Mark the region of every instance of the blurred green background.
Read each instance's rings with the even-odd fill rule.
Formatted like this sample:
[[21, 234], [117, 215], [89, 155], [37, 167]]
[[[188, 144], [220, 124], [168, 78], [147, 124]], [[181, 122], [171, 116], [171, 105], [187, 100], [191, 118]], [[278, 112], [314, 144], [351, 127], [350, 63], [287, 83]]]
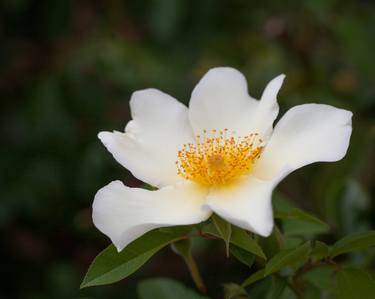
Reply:
[[[368, 0], [265, 1], [163, 0], [138, 1], [40, 0], [1, 0], [0, 5], [0, 73], [1, 115], [0, 195], [1, 267], [0, 298], [136, 298], [137, 283], [147, 277], [170, 277], [193, 285], [182, 261], [168, 249], [157, 254], [145, 267], [130, 278], [111, 286], [79, 290], [79, 285], [90, 262], [110, 241], [92, 226], [91, 203], [97, 190], [114, 179], [121, 179], [129, 186], [137, 186], [141, 184], [114, 160], [95, 136], [101, 130], [122, 130], [129, 119], [128, 102], [132, 91], [150, 87], [158, 88], [187, 103], [194, 85], [209, 68], [217, 66], [233, 66], [243, 72], [248, 80], [250, 94], [258, 99], [267, 82], [279, 73], [286, 73], [287, 78], [279, 96], [281, 114], [294, 105], [309, 102], [325, 103], [354, 111], [353, 134], [349, 151], [345, 159], [337, 163], [311, 165], [290, 175], [277, 189], [278, 193], [299, 207], [316, 214], [331, 225], [332, 233], [319, 237], [330, 243], [349, 233], [374, 228], [375, 155], [375, 2]], [[221, 298], [221, 283], [242, 281], [251, 271], [232, 259], [225, 259], [224, 246], [219, 242], [197, 241], [196, 256], [213, 298]], [[375, 264], [374, 251], [350, 256], [348, 262], [372, 269]]]

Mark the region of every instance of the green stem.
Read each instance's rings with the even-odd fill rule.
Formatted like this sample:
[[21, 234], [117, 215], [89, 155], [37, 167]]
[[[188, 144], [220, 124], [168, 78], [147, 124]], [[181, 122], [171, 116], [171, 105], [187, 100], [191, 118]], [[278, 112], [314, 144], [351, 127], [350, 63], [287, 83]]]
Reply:
[[194, 282], [199, 291], [205, 294], [206, 292], [207, 294], [207, 289], [203, 281], [196, 263], [191, 254], [189, 256], [185, 257], [184, 258], [186, 264]]

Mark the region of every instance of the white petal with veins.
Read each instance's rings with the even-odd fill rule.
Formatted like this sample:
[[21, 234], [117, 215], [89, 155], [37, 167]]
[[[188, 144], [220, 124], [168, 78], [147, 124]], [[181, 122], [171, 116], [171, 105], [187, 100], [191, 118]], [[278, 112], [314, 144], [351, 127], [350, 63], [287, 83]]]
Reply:
[[271, 181], [263, 181], [253, 177], [246, 177], [244, 176], [230, 186], [218, 187], [212, 189], [208, 195], [207, 206], [214, 212], [229, 222], [237, 226], [265, 237], [271, 234], [273, 226], [273, 214], [271, 200], [272, 191], [275, 186], [275, 182]]
[[162, 188], [156, 191], [151, 191], [138, 188], [130, 188], [124, 185], [119, 181], [114, 181], [109, 184], [98, 191], [95, 197], [93, 205], [93, 221], [96, 227], [102, 232], [108, 236], [119, 251], [132, 241], [149, 231], [156, 228], [179, 225], [195, 224], [207, 220], [211, 214], [210, 210], [203, 207], [208, 190], [189, 182], [184, 182]]
[[226, 128], [237, 133], [240, 137], [253, 133], [258, 133], [265, 139], [272, 131], [272, 126], [273, 122], [277, 116], [279, 109], [277, 102], [277, 94], [281, 86], [285, 76], [281, 75], [270, 81], [264, 91], [260, 101], [256, 100], [249, 95], [246, 78], [240, 72], [235, 69], [227, 67], [220, 67], [209, 70], [196, 86], [193, 90], [189, 106], [189, 115], [192, 126], [196, 134], [200, 134], [204, 130], [222, 130]]
[[[214, 212], [232, 224], [266, 237], [273, 231], [273, 216], [271, 198], [273, 189], [287, 174], [305, 165], [320, 161], [337, 161], [344, 157], [348, 148], [351, 131], [351, 112], [326, 105], [314, 104], [299, 105], [289, 110], [272, 130], [273, 123], [279, 112], [277, 97], [285, 76], [280, 75], [269, 82], [259, 101], [249, 96], [245, 77], [233, 68], [221, 67], [212, 69], [203, 77], [192, 92], [189, 110], [175, 99], [160, 91], [153, 89], [142, 90], [134, 93], [130, 103], [133, 120], [128, 123], [124, 132], [100, 132], [99, 137], [118, 162], [127, 168], [139, 179], [161, 189], [153, 191], [127, 187], [117, 180], [98, 191], [93, 204], [93, 220], [98, 229], [111, 238], [119, 251], [132, 241], [154, 228], [177, 225], [194, 224], [205, 220]], [[200, 135], [207, 130], [196, 144], [194, 135]]]
[[263, 92], [262, 96], [252, 117], [249, 121], [249, 125], [247, 125], [249, 131], [258, 133], [264, 139], [268, 139], [272, 132], [273, 123], [277, 116], [279, 112], [279, 106], [277, 100], [277, 95], [280, 89], [285, 78], [285, 75], [282, 74], [270, 81]]
[[246, 78], [238, 70], [227, 67], [218, 67], [210, 70], [206, 73], [193, 90], [189, 105], [189, 115], [192, 126], [196, 134], [200, 134], [205, 129], [209, 131], [213, 129], [220, 130], [227, 128], [235, 131], [240, 134], [244, 134], [243, 128], [240, 124], [244, 116], [250, 117], [257, 105], [257, 101], [249, 96]]
[[175, 163], [177, 158], [177, 152], [181, 145], [188, 142], [192, 142], [193, 135], [188, 118], [188, 110], [185, 106], [170, 96], [156, 89], [147, 89], [133, 93], [130, 103], [131, 112], [133, 119], [126, 126], [125, 133], [117, 132], [101, 132], [98, 136], [117, 161], [130, 171], [138, 179], [151, 185], [160, 187], [175, 183], [182, 179], [177, 174]]
[[[277, 124], [269, 141], [256, 164], [253, 170], [252, 174], [262, 179], [269, 179], [275, 177], [281, 179], [291, 172], [303, 166], [316, 162], [330, 162], [337, 161], [343, 158], [347, 151], [352, 130], [351, 122], [352, 112], [345, 110], [336, 108], [328, 105], [316, 104], [306, 104], [291, 108], [281, 119]], [[279, 175], [284, 167], [288, 167], [290, 171]]]

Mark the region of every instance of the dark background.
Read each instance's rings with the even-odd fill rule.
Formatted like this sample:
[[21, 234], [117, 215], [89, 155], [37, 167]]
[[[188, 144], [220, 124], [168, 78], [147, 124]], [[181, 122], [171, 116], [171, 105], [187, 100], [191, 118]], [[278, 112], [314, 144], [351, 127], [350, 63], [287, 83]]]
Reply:
[[[1, 263], [0, 298], [135, 298], [136, 283], [147, 277], [169, 276], [192, 285], [189, 275], [182, 261], [168, 249], [156, 255], [143, 269], [122, 283], [79, 291], [79, 285], [90, 262], [110, 241], [92, 226], [91, 205], [95, 192], [112, 180], [120, 179], [130, 186], [141, 185], [127, 171], [115, 162], [95, 135], [102, 130], [122, 130], [129, 119], [128, 99], [133, 91], [149, 87], [159, 88], [187, 104], [194, 85], [209, 68], [217, 66], [234, 66], [248, 78], [250, 94], [258, 99], [267, 82], [279, 73], [286, 73], [287, 78], [278, 98], [282, 113], [294, 105], [309, 102], [325, 103], [353, 111], [353, 135], [346, 159], [336, 163], [311, 165], [292, 174], [277, 188], [278, 192], [298, 206], [319, 216], [331, 225], [332, 233], [322, 237], [329, 243], [349, 233], [374, 228], [375, 104], [375, 5], [373, 1], [340, 1], [336, 0], [300, 1], [263, 1], [163, 0], [145, 1], [1, 0], [0, 5], [0, 97], [1, 101], [0, 200]], [[196, 256], [211, 293], [220, 298], [221, 283], [230, 281], [239, 282], [251, 272], [234, 260], [225, 258], [224, 247], [220, 242], [200, 241], [196, 245]], [[374, 252], [370, 251], [365, 255], [355, 256], [349, 261], [371, 269], [375, 264]]]

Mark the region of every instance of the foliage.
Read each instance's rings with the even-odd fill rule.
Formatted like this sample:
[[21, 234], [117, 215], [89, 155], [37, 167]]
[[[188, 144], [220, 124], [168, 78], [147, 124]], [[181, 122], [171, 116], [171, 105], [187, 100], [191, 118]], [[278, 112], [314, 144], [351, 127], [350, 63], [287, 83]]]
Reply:
[[163, 231], [153, 231], [146, 234], [136, 240], [124, 250], [118, 253], [116, 249], [112, 244], [108, 247], [97, 256], [88, 271], [81, 285], [81, 288], [96, 285], [101, 285], [116, 282], [127, 277], [139, 268], [159, 250], [171, 243], [181, 240], [190, 231], [187, 229], [182, 230], [178, 228], [177, 230]]
[[140, 299], [173, 299], [177, 298], [184, 299], [208, 299], [208, 298], [197, 293], [192, 290], [188, 289], [181, 284], [171, 279], [163, 278], [155, 278], [142, 281], [138, 285], [138, 294]]
[[[370, 1], [296, 1], [292, 0], [259, 2], [241, 0], [231, 1], [166, 0], [136, 1], [3, 0], [0, 4], [1, 27], [0, 74], [1, 117], [0, 226], [3, 244], [0, 248], [3, 274], [0, 298], [51, 299], [92, 298], [146, 298], [147, 294], [160, 292], [165, 298], [174, 292], [183, 292], [188, 296], [216, 298], [228, 297], [273, 298], [346, 298], [354, 293], [365, 298], [373, 298], [374, 254], [374, 154], [375, 68], [374, 51], [375, 5]], [[186, 103], [196, 82], [208, 68], [221, 65], [230, 65], [242, 71], [248, 77], [250, 93], [258, 98], [266, 82], [279, 73], [287, 73], [287, 79], [279, 97], [282, 112], [297, 104], [313, 101], [338, 106], [354, 112], [352, 141], [346, 159], [337, 163], [312, 165], [291, 175], [278, 187], [273, 199], [277, 226], [270, 238], [260, 238], [216, 220], [194, 228], [189, 235], [192, 245], [189, 252], [194, 257], [208, 288], [208, 295], [199, 295], [184, 267], [185, 259], [178, 256], [163, 242], [129, 265], [127, 259], [117, 278], [125, 277], [153, 255], [152, 259], [122, 281], [105, 287], [79, 288], [89, 264], [94, 260], [93, 270], [101, 258], [93, 259], [110, 243], [92, 226], [90, 205], [97, 189], [120, 177], [128, 186], [142, 186], [139, 182], [113, 160], [95, 137], [100, 130], [115, 128], [120, 131], [129, 119], [128, 101], [133, 91], [149, 87], [159, 88]], [[131, 256], [127, 249], [119, 255], [112, 249], [107, 249], [110, 257]], [[154, 278], [145, 281], [146, 277], [171, 277], [177, 281]], [[165, 234], [162, 229], [151, 234]]]

